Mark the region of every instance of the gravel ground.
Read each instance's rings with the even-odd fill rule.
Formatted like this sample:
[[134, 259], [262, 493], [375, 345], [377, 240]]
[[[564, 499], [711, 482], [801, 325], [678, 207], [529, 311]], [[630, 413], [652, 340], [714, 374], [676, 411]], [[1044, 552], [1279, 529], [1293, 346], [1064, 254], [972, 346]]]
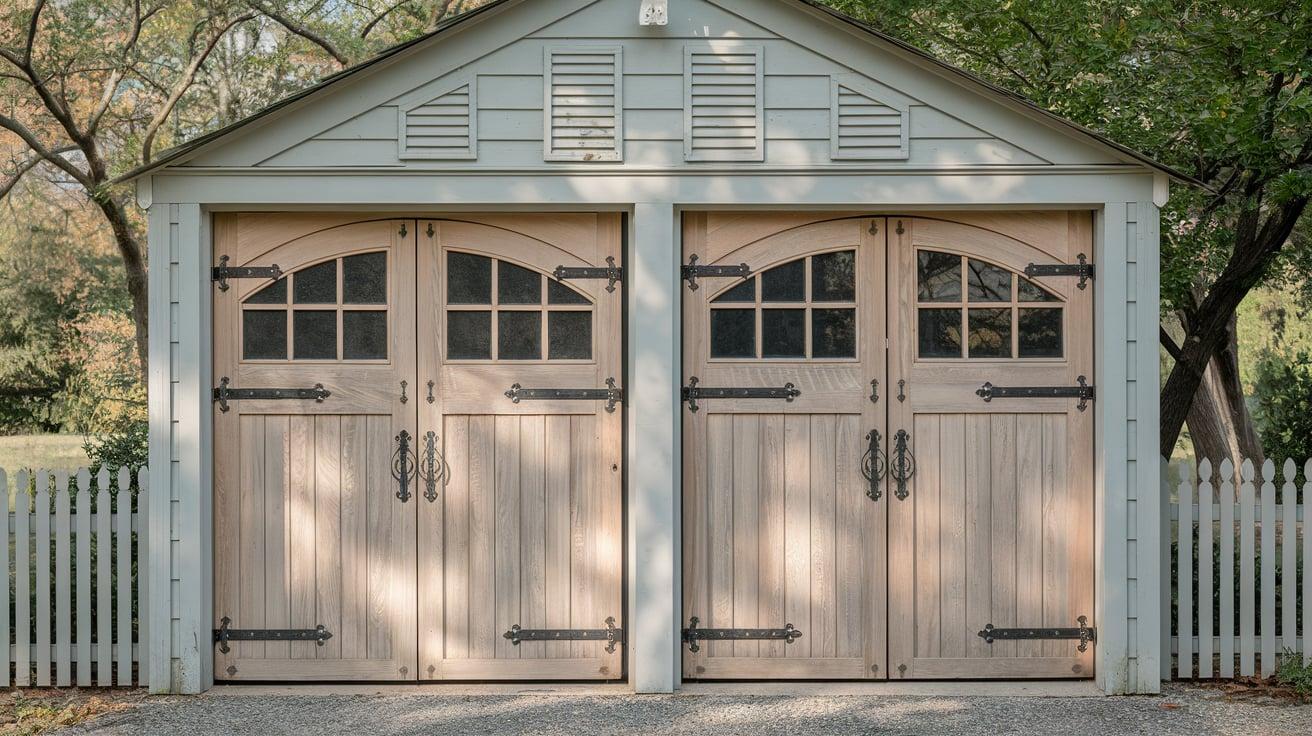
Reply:
[[649, 696], [568, 693], [496, 695], [416, 694], [342, 695], [215, 695], [149, 698], [130, 712], [112, 714], [60, 734], [177, 734], [188, 736], [255, 734], [261, 736], [293, 734], [365, 736], [415, 734], [643, 734], [779, 735], [834, 734], [1041, 734], [1112, 736], [1142, 734], [1275, 736], [1312, 735], [1312, 706], [1260, 698], [1232, 699], [1215, 690], [1171, 686], [1162, 697], [1030, 697], [701, 695]]

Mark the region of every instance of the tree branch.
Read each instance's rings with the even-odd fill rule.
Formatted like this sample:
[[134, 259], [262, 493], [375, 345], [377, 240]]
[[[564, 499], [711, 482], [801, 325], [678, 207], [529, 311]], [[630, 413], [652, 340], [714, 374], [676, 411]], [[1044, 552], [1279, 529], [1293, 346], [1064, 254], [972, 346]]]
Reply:
[[1177, 361], [1182, 360], [1182, 353], [1181, 349], [1167, 331], [1164, 326], [1159, 326], [1159, 340], [1161, 344], [1172, 358]]
[[131, 66], [129, 59], [137, 44], [145, 19], [142, 14], [140, 0], [134, 0], [133, 7], [133, 22], [128, 37], [125, 41], [119, 62], [111, 72], [103, 88], [101, 99], [88, 119], [86, 130], [87, 136], [94, 136], [103, 117], [112, 103], [115, 91], [126, 72]]
[[257, 0], [248, 0], [249, 7], [263, 14], [284, 27], [288, 31], [307, 40], [321, 48], [336, 60], [342, 67], [349, 66], [349, 59], [342, 53], [329, 41], [302, 24], [266, 7]]
[[360, 38], [363, 39], [367, 38], [377, 25], [389, 15], [411, 0], [400, 0], [377, 14], [365, 24], [360, 33]]
[[32, 131], [16, 119], [0, 114], [0, 127], [9, 130], [18, 136], [33, 152], [37, 156], [51, 163], [67, 173], [80, 184], [89, 190], [93, 189], [95, 184], [90, 176], [44, 145], [35, 135]]
[[[34, 153], [26, 159], [18, 164], [13, 174], [5, 181], [0, 184], [0, 198], [5, 198], [19, 182], [25, 174], [47, 159], [36, 153]], [[69, 145], [50, 151], [56, 156], [70, 151], [77, 150], [76, 146]]]
[[30, 66], [41, 14], [45, 4], [45, 0], [38, 0], [35, 5], [30, 19], [23, 60], [25, 66]]

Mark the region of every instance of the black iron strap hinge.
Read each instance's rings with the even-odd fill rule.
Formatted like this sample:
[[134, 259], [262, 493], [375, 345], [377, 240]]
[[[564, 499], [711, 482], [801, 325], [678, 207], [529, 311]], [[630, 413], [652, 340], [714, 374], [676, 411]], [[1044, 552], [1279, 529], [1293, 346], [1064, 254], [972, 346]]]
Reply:
[[279, 266], [275, 264], [268, 266], [228, 266], [229, 256], [221, 255], [219, 261], [219, 265], [212, 268], [212, 280], [218, 283], [218, 288], [222, 291], [227, 291], [230, 287], [226, 280], [240, 278], [259, 278], [276, 279], [281, 277], [283, 273]]
[[1079, 278], [1078, 288], [1082, 290], [1086, 289], [1087, 281], [1095, 278], [1095, 266], [1087, 261], [1086, 255], [1082, 253], [1077, 256], [1078, 262], [1074, 264], [1040, 264], [1030, 263], [1025, 267], [1024, 272], [1027, 277], [1075, 276]]
[[986, 403], [996, 398], [1079, 398], [1078, 411], [1085, 411], [1089, 402], [1095, 400], [1095, 387], [1088, 384], [1085, 376], [1081, 375], [1077, 378], [1078, 386], [1004, 387], [994, 385], [988, 382], [975, 391]]
[[243, 389], [230, 387], [230, 379], [226, 376], [221, 378], [220, 385], [213, 389], [213, 401], [218, 403], [221, 412], [229, 412], [228, 402], [236, 400], [312, 400], [321, 403], [332, 394], [321, 384], [316, 384], [310, 388], [259, 388]]
[[1096, 642], [1097, 628], [1088, 626], [1086, 616], [1079, 616], [1077, 620], [1079, 626], [1066, 628], [997, 628], [990, 624], [976, 634], [990, 644], [997, 640], [1078, 640], [1078, 651], [1083, 652], [1087, 650], [1089, 643]]
[[313, 641], [319, 646], [323, 646], [325, 641], [334, 636], [321, 624], [312, 629], [230, 629], [231, 619], [225, 616], [221, 620], [220, 628], [213, 630], [213, 641], [219, 645], [219, 650], [225, 654], [231, 651], [229, 641]]
[[606, 260], [608, 267], [569, 267], [561, 265], [556, 267], [552, 273], [557, 282], [569, 279], [608, 279], [607, 292], [614, 292], [616, 283], [623, 283], [623, 268], [616, 265], [614, 257], [608, 256]]
[[614, 412], [616, 404], [623, 401], [623, 389], [616, 385], [613, 377], [608, 377], [605, 381], [607, 388], [526, 388], [515, 382], [504, 394], [516, 404], [524, 400], [597, 400], [606, 401], [606, 412]]
[[625, 643], [625, 630], [617, 627], [613, 616], [605, 620], [606, 628], [598, 629], [525, 629], [516, 624], [503, 633], [503, 637], [516, 646], [525, 641], [607, 641], [605, 651], [612, 654], [618, 645]]
[[751, 268], [745, 263], [734, 265], [701, 265], [697, 263], [699, 257], [694, 254], [689, 257], [689, 262], [681, 267], [682, 279], [686, 281], [690, 290], [696, 291], [699, 287], [697, 277], [738, 277], [745, 278], [751, 275]]
[[722, 641], [749, 640], [780, 640], [790, 644], [803, 635], [801, 630], [797, 629], [789, 622], [782, 628], [698, 628], [699, 617], [691, 617], [687, 628], [682, 630], [682, 641], [689, 646], [689, 652], [698, 652], [700, 648], [699, 641], [703, 640]]
[[698, 401], [704, 399], [780, 399], [790, 402], [802, 393], [790, 382], [781, 387], [704, 387], [699, 385], [699, 379], [693, 375], [686, 386], [682, 387], [681, 399], [688, 404], [690, 411], [695, 412], [699, 410]]

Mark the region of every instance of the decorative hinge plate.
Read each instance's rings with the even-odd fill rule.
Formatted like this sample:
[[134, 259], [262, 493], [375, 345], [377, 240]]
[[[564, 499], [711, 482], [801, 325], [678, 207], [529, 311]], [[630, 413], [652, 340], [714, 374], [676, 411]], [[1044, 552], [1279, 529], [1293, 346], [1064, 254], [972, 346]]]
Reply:
[[232, 629], [230, 617], [221, 618], [221, 627], [213, 630], [213, 641], [219, 645], [219, 650], [225, 654], [231, 651], [229, 641], [313, 641], [319, 646], [323, 646], [325, 641], [334, 635], [321, 624], [312, 629]]
[[605, 287], [607, 292], [614, 292], [616, 283], [623, 283], [623, 268], [616, 265], [613, 256], [606, 257], [607, 267], [569, 267], [561, 265], [556, 267], [552, 273], [557, 282], [569, 279], [607, 279], [609, 284]]
[[212, 397], [214, 402], [218, 403], [221, 412], [229, 412], [228, 402], [236, 400], [312, 400], [321, 403], [332, 394], [319, 383], [310, 388], [259, 388], [243, 389], [230, 387], [230, 378], [223, 376], [219, 386], [213, 389]]
[[1085, 376], [1081, 375], [1077, 378], [1078, 386], [1007, 387], [997, 386], [987, 382], [975, 391], [987, 403], [996, 398], [1079, 398], [1078, 411], [1085, 411], [1089, 402], [1095, 400], [1095, 387], [1088, 384]]
[[681, 271], [682, 277], [687, 283], [690, 290], [696, 291], [699, 287], [697, 277], [736, 277], [745, 278], [751, 275], [751, 268], [745, 263], [734, 265], [698, 265], [698, 255], [693, 254], [689, 258], [689, 263], [682, 266]]
[[614, 412], [616, 404], [623, 401], [623, 389], [616, 386], [613, 376], [606, 379], [606, 388], [524, 388], [518, 383], [512, 384], [511, 388], [502, 393], [516, 404], [524, 400], [599, 400], [606, 401], [606, 412]]
[[989, 624], [976, 634], [990, 644], [997, 640], [1079, 640], [1078, 651], [1083, 652], [1087, 650], [1089, 643], [1097, 641], [1097, 628], [1088, 626], [1086, 616], [1078, 616], [1078, 627], [1061, 628], [1043, 628], [1039, 627], [1025, 628], [997, 628]]
[[790, 402], [802, 393], [790, 382], [781, 387], [707, 387], [699, 386], [699, 379], [693, 375], [686, 386], [682, 387], [681, 400], [687, 403], [691, 412], [698, 411], [698, 401], [704, 399], [780, 399]]
[[1025, 267], [1024, 272], [1027, 277], [1050, 277], [1073, 276], [1079, 278], [1078, 288], [1082, 290], [1086, 289], [1087, 281], [1095, 278], [1095, 266], [1087, 261], [1086, 255], [1082, 253], [1077, 256], [1078, 262], [1074, 264], [1040, 264], [1030, 263]]
[[212, 268], [212, 281], [218, 282], [218, 288], [222, 291], [226, 291], [231, 287], [226, 280], [241, 278], [257, 278], [276, 279], [281, 277], [283, 273], [279, 266], [275, 264], [268, 266], [228, 266], [229, 256], [221, 255], [219, 261], [219, 265]]
[[699, 617], [691, 617], [687, 628], [682, 630], [682, 641], [689, 646], [689, 652], [698, 652], [700, 648], [699, 641], [703, 640], [724, 641], [747, 640], [780, 640], [789, 645], [804, 634], [789, 622], [782, 628], [698, 628]]
[[525, 641], [607, 641], [605, 651], [612, 654], [618, 645], [625, 643], [625, 630], [617, 627], [613, 616], [605, 619], [606, 628], [598, 629], [525, 629], [516, 624], [503, 633], [503, 637], [516, 646]]

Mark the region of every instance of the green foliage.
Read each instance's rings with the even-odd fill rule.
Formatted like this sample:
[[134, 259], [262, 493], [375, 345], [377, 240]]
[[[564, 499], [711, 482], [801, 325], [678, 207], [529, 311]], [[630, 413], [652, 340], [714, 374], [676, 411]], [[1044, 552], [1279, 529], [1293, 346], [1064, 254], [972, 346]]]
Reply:
[[84, 440], [83, 447], [91, 461], [94, 470], [104, 467], [113, 470], [125, 466], [134, 472], [148, 463], [148, 423], [144, 421], [134, 421], [114, 432], [89, 436]]
[[1291, 357], [1275, 351], [1264, 354], [1257, 362], [1255, 372], [1256, 417], [1264, 450], [1271, 458], [1295, 458], [1296, 462], [1312, 457], [1312, 353], [1300, 352]]
[[1280, 665], [1276, 673], [1276, 680], [1280, 685], [1291, 688], [1295, 693], [1304, 698], [1312, 698], [1312, 662], [1304, 662], [1302, 657], [1299, 653], [1289, 650], [1284, 650]]

